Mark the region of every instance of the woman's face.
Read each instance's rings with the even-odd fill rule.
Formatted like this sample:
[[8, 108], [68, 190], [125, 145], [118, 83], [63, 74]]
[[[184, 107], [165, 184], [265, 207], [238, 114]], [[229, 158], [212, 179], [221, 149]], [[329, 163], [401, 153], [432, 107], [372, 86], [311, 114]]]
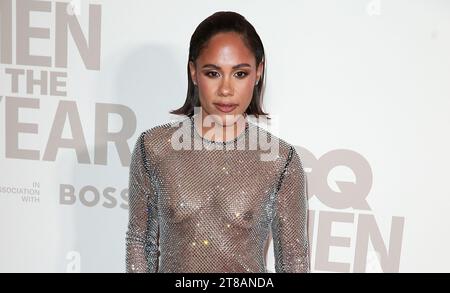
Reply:
[[256, 62], [254, 54], [246, 47], [239, 34], [234, 32], [228, 32], [224, 33], [219, 33], [213, 36], [202, 50], [194, 66], [193, 62], [189, 62], [189, 66], [192, 80], [198, 86], [200, 103], [202, 107], [203, 118], [212, 114], [215, 122], [224, 126], [228, 126], [236, 121], [236, 119], [225, 119], [240, 117], [235, 115], [242, 115], [250, 104], [252, 97], [255, 84], [259, 82], [263, 69], [263, 62], [256, 69]]

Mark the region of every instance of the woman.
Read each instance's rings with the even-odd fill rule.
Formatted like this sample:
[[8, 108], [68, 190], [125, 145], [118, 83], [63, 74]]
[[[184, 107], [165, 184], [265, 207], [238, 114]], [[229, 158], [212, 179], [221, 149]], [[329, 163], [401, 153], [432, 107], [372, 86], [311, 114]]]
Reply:
[[[264, 75], [264, 47], [253, 26], [242, 15], [232, 12], [217, 12], [201, 22], [191, 37], [188, 66], [188, 92], [184, 106], [170, 113], [188, 116], [179, 122], [172, 122], [156, 126], [142, 133], [137, 140], [132, 155], [129, 179], [129, 221], [126, 242], [127, 249], [126, 260], [127, 272], [266, 272], [264, 253], [270, 231], [272, 233], [276, 272], [308, 272], [310, 264], [307, 225], [307, 209], [306, 180], [300, 159], [294, 147], [249, 121], [248, 115], [265, 116], [261, 106]], [[261, 137], [269, 137], [270, 143], [262, 142]], [[267, 158], [268, 145], [272, 156]]]

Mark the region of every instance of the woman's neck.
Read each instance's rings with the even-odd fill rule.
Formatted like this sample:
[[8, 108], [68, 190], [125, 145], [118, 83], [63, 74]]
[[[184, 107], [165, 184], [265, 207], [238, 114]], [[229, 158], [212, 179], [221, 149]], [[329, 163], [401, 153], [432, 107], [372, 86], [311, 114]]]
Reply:
[[245, 131], [246, 125], [247, 120], [246, 115], [239, 114], [235, 115], [228, 115], [228, 117], [220, 117], [218, 116], [214, 117], [202, 111], [200, 117], [197, 115], [194, 116], [194, 125], [197, 131], [203, 138], [211, 141], [220, 142], [224, 142], [231, 141], [238, 137]]

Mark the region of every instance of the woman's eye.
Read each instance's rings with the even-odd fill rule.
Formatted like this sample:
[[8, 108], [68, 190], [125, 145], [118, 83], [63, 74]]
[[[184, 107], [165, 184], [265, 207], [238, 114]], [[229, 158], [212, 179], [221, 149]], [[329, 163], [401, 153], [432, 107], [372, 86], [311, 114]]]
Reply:
[[[210, 71], [208, 72], [206, 72], [205, 75], [209, 77], [214, 78], [219, 76], [219, 73], [218, 72]], [[241, 79], [247, 76], [248, 74], [246, 72], [240, 71], [242, 72], [238, 72], [237, 71], [236, 76]]]
[[209, 71], [211, 72], [207, 72], [206, 75], [209, 77], [215, 77], [219, 74], [217, 72]]
[[237, 74], [239, 78], [243, 78], [247, 76], [247, 73], [242, 71], [240, 72], [235, 73]]

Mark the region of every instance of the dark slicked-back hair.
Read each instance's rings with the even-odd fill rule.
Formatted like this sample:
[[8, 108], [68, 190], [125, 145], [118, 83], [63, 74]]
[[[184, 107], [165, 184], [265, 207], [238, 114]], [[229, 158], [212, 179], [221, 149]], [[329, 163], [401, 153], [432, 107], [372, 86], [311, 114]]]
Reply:
[[195, 65], [195, 62], [200, 55], [201, 51], [210, 39], [218, 33], [227, 32], [235, 32], [240, 34], [245, 44], [254, 54], [256, 61], [256, 68], [263, 61], [263, 71], [258, 83], [254, 87], [252, 99], [245, 113], [259, 117], [259, 115], [269, 115], [262, 110], [262, 103], [264, 87], [265, 57], [263, 44], [254, 27], [241, 15], [235, 12], [227, 11], [221, 11], [213, 14], [201, 22], [196, 29], [191, 37], [190, 43], [187, 69], [188, 83], [187, 95], [184, 105], [180, 108], [169, 112], [172, 114], [193, 116], [195, 107], [200, 107], [198, 88], [193, 82], [190, 74], [189, 63], [191, 60]]

